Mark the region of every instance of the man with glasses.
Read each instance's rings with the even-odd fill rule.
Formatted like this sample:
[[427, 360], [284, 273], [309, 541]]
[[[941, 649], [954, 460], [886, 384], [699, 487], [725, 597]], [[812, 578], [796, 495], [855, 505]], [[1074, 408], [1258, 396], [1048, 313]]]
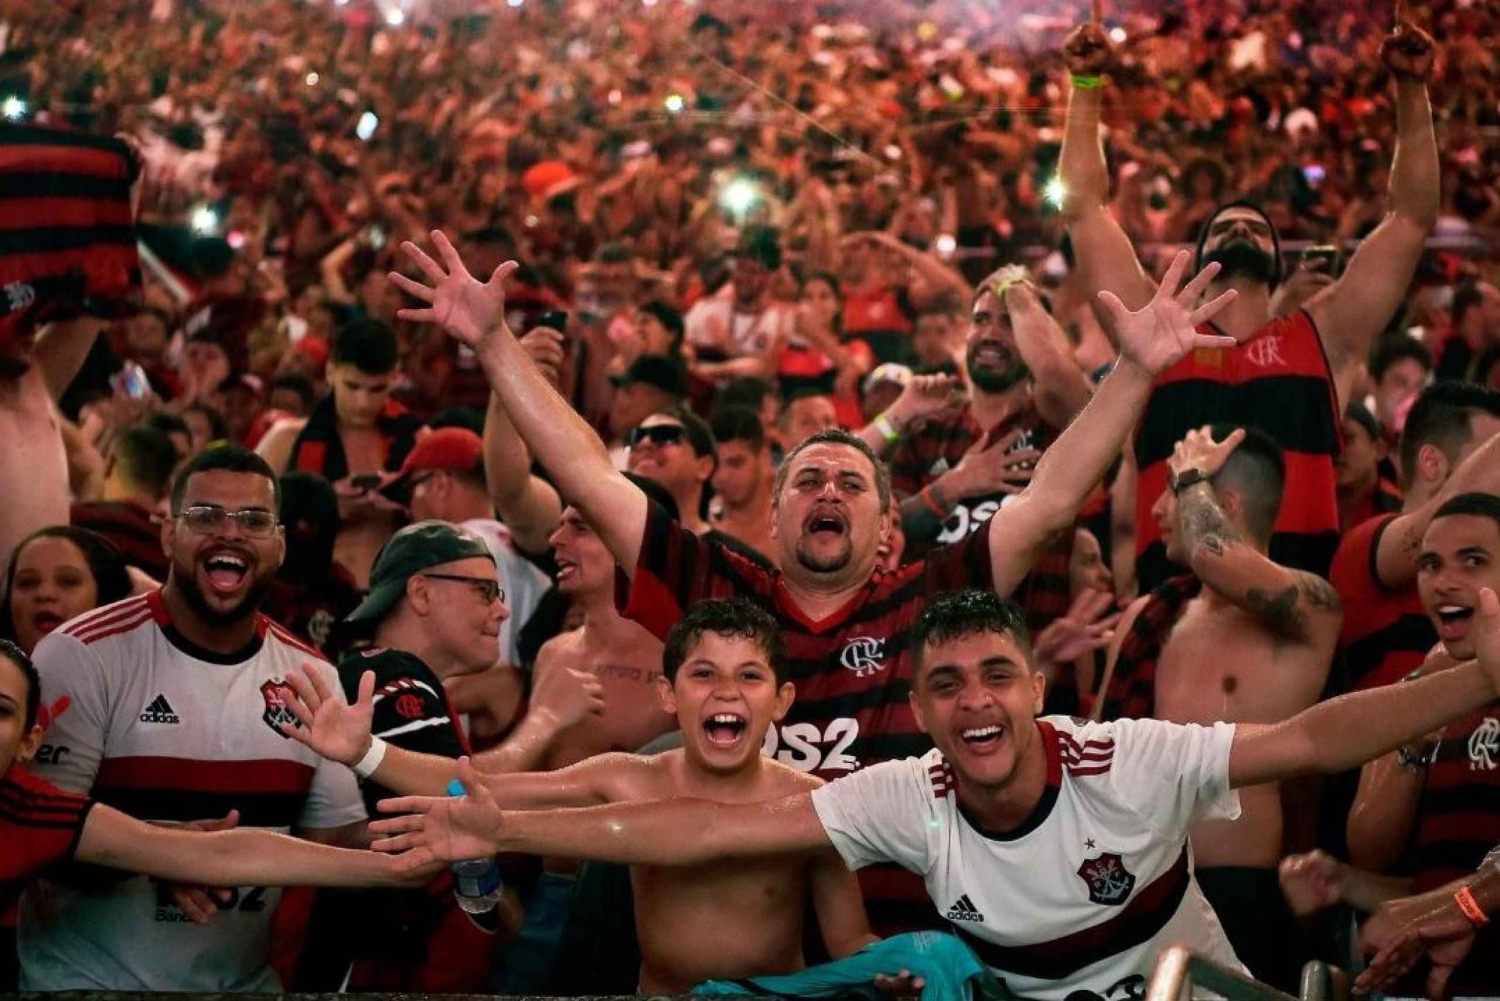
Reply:
[[628, 446], [627, 471], [658, 482], [671, 493], [677, 505], [681, 526], [702, 537], [712, 528], [703, 517], [703, 495], [705, 487], [715, 472], [717, 463], [715, 439], [707, 422], [684, 407], [676, 406], [647, 418], [625, 437]]
[[[34, 768], [53, 784], [153, 822], [176, 823], [218, 818], [344, 847], [364, 847], [366, 811], [349, 771], [324, 761], [281, 731], [295, 722], [285, 705], [285, 677], [301, 665], [331, 682], [335, 671], [320, 655], [260, 613], [260, 605], [285, 553], [276, 477], [263, 459], [244, 449], [226, 446], [200, 454], [181, 470], [161, 537], [171, 565], [164, 587], [87, 613], [56, 630], [34, 653], [47, 704], [56, 708]], [[281, 894], [277, 888], [247, 887], [205, 893], [133, 877], [78, 883], [39, 882], [23, 897], [18, 940], [24, 990], [277, 991], [280, 986], [268, 963], [271, 918]]]

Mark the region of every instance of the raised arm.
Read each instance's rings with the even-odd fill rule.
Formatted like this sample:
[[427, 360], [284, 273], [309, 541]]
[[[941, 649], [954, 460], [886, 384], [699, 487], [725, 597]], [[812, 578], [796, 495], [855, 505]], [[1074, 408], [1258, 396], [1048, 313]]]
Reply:
[[1129, 239], [1109, 210], [1109, 175], [1101, 138], [1102, 76], [1113, 62], [1114, 52], [1096, 11], [1094, 20], [1075, 29], [1064, 43], [1064, 59], [1074, 81], [1069, 100], [1058, 170], [1064, 191], [1062, 211], [1085, 284], [1092, 291], [1113, 290], [1130, 309], [1138, 309], [1150, 301], [1156, 289], [1138, 259]]
[[50, 397], [55, 402], [61, 397], [78, 373], [91, 350], [99, 333], [106, 328], [108, 322], [93, 316], [82, 316], [77, 318], [48, 324], [39, 332], [33, 351], [33, 361], [42, 376]]
[[1197, 333], [1195, 328], [1232, 302], [1236, 294], [1230, 290], [1194, 310], [1193, 305], [1219, 269], [1212, 263], [1177, 292], [1190, 258], [1187, 251], [1179, 252], [1157, 292], [1144, 309], [1131, 313], [1114, 292], [1099, 293], [1120, 335], [1121, 359], [1080, 415], [1046, 451], [1036, 466], [1030, 486], [1013, 502], [1000, 508], [989, 531], [990, 554], [996, 592], [1009, 595], [1030, 570], [1036, 551], [1056, 533], [1071, 525], [1081, 504], [1115, 460], [1148, 399], [1154, 377], [1195, 348], [1232, 346], [1232, 338]]
[[1389, 589], [1396, 590], [1406, 586], [1416, 579], [1422, 538], [1436, 511], [1451, 498], [1469, 492], [1500, 494], [1500, 435], [1495, 435], [1459, 463], [1443, 486], [1434, 497], [1414, 510], [1399, 515], [1388, 524], [1380, 536], [1375, 558], [1375, 568], [1380, 583]]
[[[1179, 529], [1192, 572], [1211, 590], [1253, 615], [1265, 628], [1286, 641], [1308, 645], [1325, 642], [1330, 652], [1342, 621], [1341, 602], [1335, 589], [1322, 577], [1280, 566], [1244, 540], [1230, 521], [1211, 479], [1204, 479], [1184, 488], [1176, 498]], [[1215, 442], [1209, 427], [1191, 431], [1176, 446], [1168, 464], [1173, 480], [1193, 469], [1211, 478], [1216, 475], [1245, 436], [1244, 430], [1235, 430], [1223, 442]]]
[[[531, 454], [512, 423], [497, 395], [491, 393], [484, 429], [484, 461], [488, 491], [502, 520], [522, 552], [537, 554], [548, 550], [550, 537], [560, 522], [562, 506], [557, 492], [549, 483], [531, 473]], [[538, 327], [520, 340], [539, 364], [555, 355], [557, 364], [561, 362], [560, 333]], [[556, 386], [555, 368], [549, 381]]]
[[1405, 298], [1427, 236], [1440, 211], [1440, 164], [1426, 82], [1432, 70], [1435, 46], [1430, 35], [1403, 19], [1381, 46], [1381, 59], [1396, 81], [1397, 139], [1388, 188], [1389, 207], [1386, 217], [1352, 257], [1343, 278], [1308, 302], [1306, 307], [1318, 327], [1337, 381], [1341, 407], [1347, 402], [1356, 369], [1366, 359], [1375, 340]]
[[521, 437], [548, 470], [563, 495], [593, 524], [619, 564], [631, 574], [637, 563], [647, 516], [647, 497], [614, 468], [603, 443], [575, 409], [550, 385], [503, 320], [506, 278], [518, 267], [513, 261], [501, 264], [484, 284], [469, 273], [448, 238], [434, 230], [433, 243], [443, 261], [442, 267], [409, 241], [401, 246], [431, 284], [427, 285], [393, 272], [389, 277], [396, 286], [428, 306], [398, 311], [399, 319], [437, 323], [476, 353], [493, 388]]
[[1229, 761], [1230, 783], [1237, 787], [1315, 773], [1331, 774], [1352, 768], [1417, 738], [1491, 702], [1500, 692], [1500, 599], [1488, 588], [1482, 590], [1475, 637], [1478, 659], [1403, 685], [1390, 685], [1346, 695], [1317, 704], [1283, 722], [1268, 726], [1238, 724]]
[[378, 806], [383, 813], [406, 814], [373, 823], [372, 831], [383, 838], [371, 846], [380, 851], [401, 852], [406, 864], [417, 868], [438, 860], [473, 858], [505, 851], [629, 864], [692, 865], [730, 857], [752, 857], [829, 849], [832, 845], [807, 792], [760, 803], [726, 804], [686, 799], [623, 803], [581, 809], [504, 813], [464, 759], [458, 771], [469, 794], [463, 797], [410, 797], [384, 801]]

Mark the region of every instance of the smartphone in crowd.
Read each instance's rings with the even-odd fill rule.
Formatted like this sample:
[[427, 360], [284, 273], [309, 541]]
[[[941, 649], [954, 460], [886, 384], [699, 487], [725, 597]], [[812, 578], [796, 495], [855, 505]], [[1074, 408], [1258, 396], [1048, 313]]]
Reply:
[[140, 365], [132, 361], [126, 361], [120, 371], [110, 377], [111, 387], [133, 401], [141, 401], [147, 399], [152, 392], [149, 379]]
[[1324, 262], [1322, 270], [1327, 275], [1336, 278], [1342, 275], [1344, 261], [1342, 253], [1339, 248], [1329, 245], [1321, 245], [1307, 248], [1302, 255], [1302, 259], [1310, 264], [1320, 261]]

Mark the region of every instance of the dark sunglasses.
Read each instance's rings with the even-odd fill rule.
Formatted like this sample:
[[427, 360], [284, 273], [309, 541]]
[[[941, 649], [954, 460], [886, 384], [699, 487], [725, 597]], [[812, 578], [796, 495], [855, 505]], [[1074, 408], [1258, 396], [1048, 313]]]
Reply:
[[684, 438], [685, 429], [682, 425], [661, 424], [648, 427], [638, 427], [631, 430], [626, 437], [626, 445], [632, 448], [636, 447], [643, 441], [648, 440], [656, 446], [664, 446], [680, 444]]

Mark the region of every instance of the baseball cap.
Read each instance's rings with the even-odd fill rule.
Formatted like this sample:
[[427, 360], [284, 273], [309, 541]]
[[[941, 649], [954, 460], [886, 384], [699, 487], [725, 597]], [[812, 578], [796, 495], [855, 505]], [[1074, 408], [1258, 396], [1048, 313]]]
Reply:
[[676, 398], [680, 398], [686, 394], [686, 374], [681, 363], [665, 355], [653, 354], [644, 354], [637, 357], [623, 374], [611, 376], [611, 381], [617, 386], [625, 386], [640, 383], [654, 387]]
[[478, 537], [447, 522], [429, 520], [410, 525], [393, 534], [378, 555], [370, 575], [370, 590], [362, 602], [344, 621], [350, 624], [365, 624], [377, 622], [393, 607], [404, 593], [407, 580], [422, 571], [441, 564], [477, 557], [493, 560], [492, 554]]
[[465, 427], [450, 426], [433, 430], [419, 437], [405, 459], [396, 478], [382, 488], [380, 492], [391, 499], [404, 504], [409, 498], [412, 476], [421, 472], [437, 470], [470, 473], [480, 469], [483, 461], [483, 441], [479, 434]]

